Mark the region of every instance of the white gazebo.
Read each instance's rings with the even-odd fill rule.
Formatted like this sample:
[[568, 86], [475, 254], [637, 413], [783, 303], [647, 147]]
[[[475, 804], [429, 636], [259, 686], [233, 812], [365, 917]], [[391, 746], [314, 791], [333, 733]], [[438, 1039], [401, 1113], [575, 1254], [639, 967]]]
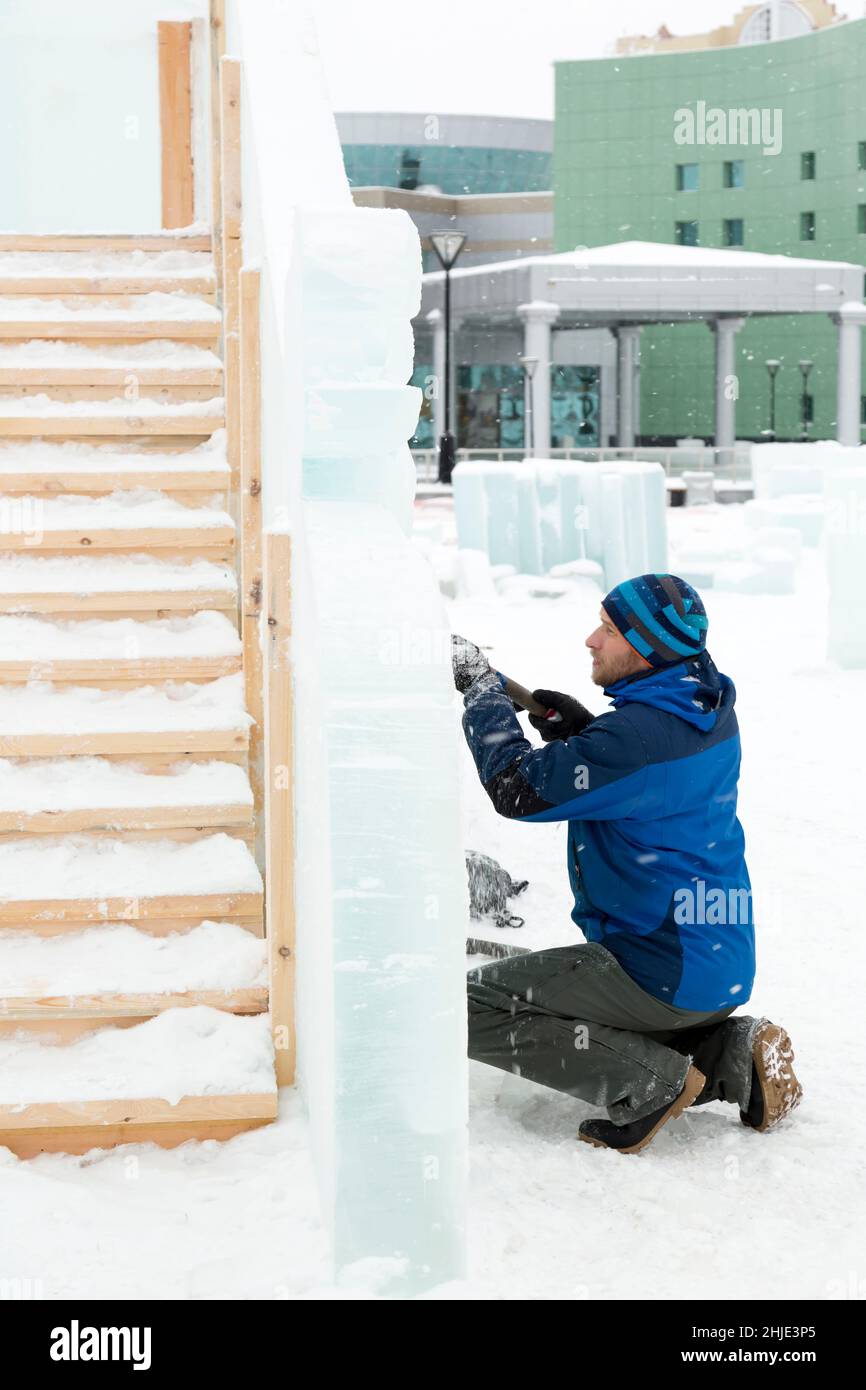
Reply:
[[[863, 267], [850, 263], [721, 249], [675, 246], [663, 243], [625, 242], [612, 245], [451, 270], [451, 321], [478, 334], [497, 333], [522, 323], [524, 355], [539, 362], [534, 374], [535, 450], [543, 457], [550, 447], [550, 393], [551, 329], [608, 329], [617, 342], [617, 434], [620, 446], [631, 447], [636, 437], [637, 365], [641, 327], [652, 324], [704, 320], [715, 334], [715, 443], [718, 448], [733, 448], [736, 435], [736, 393], [727, 388], [735, 372], [735, 337], [747, 317], [826, 313], [836, 322], [838, 334], [837, 440], [847, 446], [860, 444], [861, 329], [866, 320]], [[444, 322], [440, 312], [443, 272], [425, 274], [420, 320], [426, 320], [433, 334], [434, 362], [444, 362]], [[435, 425], [437, 438], [445, 424], [440, 415]]]

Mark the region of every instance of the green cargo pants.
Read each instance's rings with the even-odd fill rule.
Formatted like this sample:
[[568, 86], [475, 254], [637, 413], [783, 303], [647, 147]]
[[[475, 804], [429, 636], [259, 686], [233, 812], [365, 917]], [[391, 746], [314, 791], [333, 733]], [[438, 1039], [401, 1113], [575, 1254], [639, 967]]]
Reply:
[[643, 991], [602, 944], [584, 943], [505, 958], [468, 972], [469, 1056], [606, 1109], [614, 1124], [626, 1124], [671, 1103], [682, 1089], [691, 1059], [708, 1080], [696, 1104], [722, 1099], [748, 1109], [752, 1075], [751, 1042], [759, 1020], [746, 1016], [730, 1017], [733, 1007], [707, 1014], [675, 1008]]

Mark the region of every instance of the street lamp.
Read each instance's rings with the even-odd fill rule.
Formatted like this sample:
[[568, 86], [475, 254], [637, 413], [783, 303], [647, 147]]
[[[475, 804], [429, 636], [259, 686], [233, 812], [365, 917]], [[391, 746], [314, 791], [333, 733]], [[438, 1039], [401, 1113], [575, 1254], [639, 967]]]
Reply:
[[804, 441], [808, 440], [809, 410], [808, 378], [813, 365], [812, 361], [804, 359], [799, 361], [798, 365], [802, 376], [801, 419], [801, 434]]
[[771, 440], [775, 440], [776, 434], [775, 426], [776, 416], [776, 376], [782, 365], [781, 361], [774, 359], [768, 359], [765, 364], [769, 374], [770, 390], [770, 426], [767, 432]]
[[517, 359], [522, 363], [528, 388], [527, 401], [526, 442], [527, 451], [530, 457], [534, 457], [534, 406], [533, 385], [534, 375], [540, 359], [534, 356], [522, 356]]
[[444, 336], [445, 340], [444, 383], [444, 430], [439, 442], [438, 480], [442, 483], [450, 483], [455, 462], [455, 441], [450, 427], [450, 272], [457, 260], [467, 239], [467, 233], [448, 230], [432, 232], [430, 238], [431, 243], [445, 275], [444, 288]]

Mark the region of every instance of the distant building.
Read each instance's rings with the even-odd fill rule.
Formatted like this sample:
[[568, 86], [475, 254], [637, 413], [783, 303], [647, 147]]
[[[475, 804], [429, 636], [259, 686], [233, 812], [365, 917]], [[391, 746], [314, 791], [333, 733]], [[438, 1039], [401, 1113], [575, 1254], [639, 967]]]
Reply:
[[702, 34], [675, 36], [663, 24], [654, 36], [631, 36], [618, 39], [615, 51], [622, 56], [644, 53], [671, 53], [755, 43], [796, 37], [841, 21], [834, 5], [826, 0], [779, 0], [778, 4], [764, 3], [745, 6], [731, 23]]

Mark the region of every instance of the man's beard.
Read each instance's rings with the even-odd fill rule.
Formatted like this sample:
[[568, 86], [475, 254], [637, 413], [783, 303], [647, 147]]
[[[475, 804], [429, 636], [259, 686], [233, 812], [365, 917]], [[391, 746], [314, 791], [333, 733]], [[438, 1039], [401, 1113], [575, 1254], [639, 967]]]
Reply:
[[593, 666], [591, 672], [591, 681], [599, 687], [607, 687], [628, 676], [636, 675], [642, 668], [639, 664], [635, 653], [624, 653], [619, 656], [600, 658], [598, 665]]

